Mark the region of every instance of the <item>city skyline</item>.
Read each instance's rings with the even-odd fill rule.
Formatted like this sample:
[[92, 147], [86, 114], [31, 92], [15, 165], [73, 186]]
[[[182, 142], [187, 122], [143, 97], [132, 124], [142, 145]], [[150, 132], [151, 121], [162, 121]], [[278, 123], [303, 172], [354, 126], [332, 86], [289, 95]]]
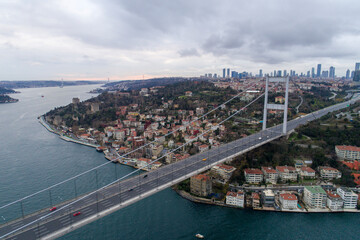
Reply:
[[[360, 4], [355, 1], [335, 2], [331, 4], [321, 0], [286, 3], [282, 1], [259, 1], [252, 3], [241, 1], [230, 1], [220, 5], [214, 1], [178, 1], [150, 3], [146, 1], [114, 1], [96, 2], [85, 0], [76, 2], [66, 1], [49, 2], [33, 1], [4, 2], [0, 4], [0, 13], [3, 17], [1, 22], [0, 41], [1, 65], [0, 80], [73, 80], [84, 79], [103, 80], [109, 78], [113, 80], [138, 79], [168, 76], [177, 76], [192, 77], [218, 69], [227, 68], [233, 69], [238, 67], [254, 73], [262, 69], [264, 73], [279, 69], [294, 69], [305, 74], [319, 63], [328, 68], [334, 65], [337, 76], [345, 76], [347, 69], [353, 70], [353, 63], [359, 61], [360, 51], [355, 46], [360, 44], [359, 20], [356, 9]], [[234, 13], [234, 9], [241, 9], [241, 14]]]

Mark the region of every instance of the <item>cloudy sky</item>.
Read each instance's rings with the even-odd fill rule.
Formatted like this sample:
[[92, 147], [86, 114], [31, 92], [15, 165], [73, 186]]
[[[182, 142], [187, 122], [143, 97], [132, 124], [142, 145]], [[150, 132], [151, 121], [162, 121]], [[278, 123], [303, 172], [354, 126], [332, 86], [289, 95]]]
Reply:
[[246, 71], [257, 73], [261, 67], [265, 73], [275, 70], [294, 69], [298, 72], [305, 72], [320, 63], [327, 69], [332, 65], [336, 67], [336, 74], [342, 76], [348, 68], [353, 70], [355, 63], [360, 61], [360, 0], [310, 0], [253, 0], [214, 1], [209, 0], [45, 0], [0, 0], [0, 80], [51, 80], [102, 79], [118, 80], [125, 79], [138, 79], [162, 76], [197, 76], [207, 73], [220, 73], [224, 67], [239, 71]]

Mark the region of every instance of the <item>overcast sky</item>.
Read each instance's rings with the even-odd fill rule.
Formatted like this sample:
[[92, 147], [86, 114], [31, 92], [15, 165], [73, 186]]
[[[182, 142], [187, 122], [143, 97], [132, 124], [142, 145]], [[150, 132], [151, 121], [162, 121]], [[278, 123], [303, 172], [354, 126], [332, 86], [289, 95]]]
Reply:
[[287, 69], [305, 73], [318, 63], [322, 63], [323, 68], [336, 67], [336, 75], [344, 76], [346, 69], [354, 70], [355, 62], [360, 62], [360, 1], [332, 0], [319, 1], [315, 0], [253, 0], [216, 1], [210, 0], [100, 0], [96, 1], [86, 0], [0, 0], [0, 80], [50, 80], [103, 79], [117, 80], [126, 79], [138, 79], [163, 76], [198, 76], [207, 73], [220, 73], [224, 67], [234, 70], [257, 73], [261, 67], [264, 72]]

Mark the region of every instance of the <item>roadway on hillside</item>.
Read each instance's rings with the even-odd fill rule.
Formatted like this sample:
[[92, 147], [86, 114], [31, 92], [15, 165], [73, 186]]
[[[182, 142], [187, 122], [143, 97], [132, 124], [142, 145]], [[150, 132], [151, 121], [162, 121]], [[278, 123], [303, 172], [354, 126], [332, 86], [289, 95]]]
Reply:
[[[99, 192], [89, 195], [67, 207], [61, 208], [53, 212], [46, 211], [40, 212], [28, 217], [14, 221], [9, 224], [1, 226], [0, 231], [0, 237], [25, 225], [37, 219], [42, 218], [41, 221], [30, 225], [12, 235], [5, 237], [11, 239], [36, 239], [51, 236], [51, 238], [58, 237], [114, 211], [131, 204], [147, 196], [162, 190], [189, 177], [207, 169], [217, 164], [255, 148], [282, 136], [282, 125], [276, 126], [218, 147], [190, 157], [184, 160], [168, 165], [162, 167], [156, 170], [138, 175], [100, 190]], [[341, 103], [315, 112], [288, 122], [288, 132], [299, 126], [322, 116], [329, 112], [338, 110], [357, 100], [355, 99], [347, 102]], [[72, 215], [77, 212], [82, 212], [77, 216]], [[58, 231], [58, 235], [50, 235], [56, 233]]]

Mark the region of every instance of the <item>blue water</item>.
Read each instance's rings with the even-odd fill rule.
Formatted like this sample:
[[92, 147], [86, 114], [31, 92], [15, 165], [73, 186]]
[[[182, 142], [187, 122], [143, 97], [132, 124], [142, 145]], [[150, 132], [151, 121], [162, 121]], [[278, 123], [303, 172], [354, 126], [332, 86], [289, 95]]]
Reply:
[[[90, 224], [65, 235], [61, 239], [172, 239], [195, 239], [194, 234], [199, 233], [204, 235], [206, 239], [359, 239], [360, 233], [360, 214], [305, 214], [262, 212], [196, 204], [183, 199], [169, 188], [161, 192]], [[84, 100], [92, 96], [86, 92], [98, 86], [78, 86], [76, 87], [29, 89], [20, 89], [22, 93], [14, 96], [21, 100], [16, 104], [0, 104], [0, 206], [82, 172], [105, 162], [104, 156], [91, 148], [63, 141], [55, 135], [50, 133], [38, 123], [36, 117], [55, 107], [68, 104], [74, 96]], [[105, 183], [115, 177], [115, 166], [118, 176], [133, 171], [129, 167], [111, 164], [99, 172], [101, 182]], [[25, 204], [25, 212], [29, 212], [33, 209], [49, 205], [49, 195], [45, 192], [40, 199], [34, 199]], [[63, 186], [64, 191], [52, 193], [53, 200], [74, 196], [74, 186], [72, 182]], [[77, 185], [77, 191], [85, 192], [96, 185], [94, 175], [83, 181], [79, 179]]]

